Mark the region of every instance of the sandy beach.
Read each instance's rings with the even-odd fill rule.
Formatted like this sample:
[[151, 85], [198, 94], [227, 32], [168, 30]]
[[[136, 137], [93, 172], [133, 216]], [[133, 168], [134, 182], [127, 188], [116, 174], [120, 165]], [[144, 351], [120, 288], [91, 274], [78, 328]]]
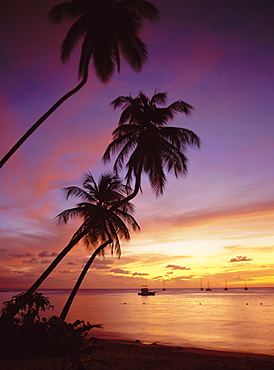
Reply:
[[[201, 369], [264, 369], [274, 370], [274, 356], [246, 353], [228, 352], [194, 348], [173, 347], [154, 344], [146, 344], [128, 341], [99, 339], [96, 343], [96, 349], [93, 355], [87, 355], [86, 359], [91, 358], [98, 361], [92, 362], [91, 368], [96, 369], [108, 369], [123, 370], [130, 369], [134, 370], [155, 369], [182, 369], [186, 370]], [[0, 358], [0, 369], [5, 370], [17, 369], [24, 370], [58, 370], [61, 366], [62, 360], [57, 358], [7, 359]], [[83, 359], [83, 364], [85, 363], [85, 359]]]

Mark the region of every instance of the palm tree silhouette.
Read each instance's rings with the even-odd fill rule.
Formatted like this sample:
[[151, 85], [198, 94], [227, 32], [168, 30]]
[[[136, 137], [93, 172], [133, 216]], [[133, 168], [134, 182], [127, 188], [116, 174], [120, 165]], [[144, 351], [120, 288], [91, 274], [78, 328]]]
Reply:
[[192, 107], [183, 101], [177, 101], [166, 107], [160, 107], [166, 103], [167, 93], [155, 93], [150, 99], [140, 91], [138, 96], [134, 98], [131, 96], [120, 96], [112, 102], [113, 108], [122, 107], [123, 111], [120, 117], [119, 124], [113, 133], [113, 140], [109, 145], [104, 154], [103, 159], [106, 162], [110, 161], [112, 154], [119, 153], [114, 163], [114, 169], [117, 173], [123, 168], [125, 160], [129, 157], [128, 161], [126, 164], [127, 171], [126, 176], [128, 186], [135, 178], [135, 186], [134, 191], [127, 200], [133, 199], [137, 194], [141, 187], [141, 178], [142, 172], [148, 174], [151, 187], [157, 196], [163, 193], [166, 182], [165, 168], [169, 172], [173, 171], [176, 177], [187, 173], [187, 164], [188, 160], [185, 154], [187, 146], [193, 146], [200, 147], [200, 139], [194, 132], [184, 128], [172, 127], [166, 127], [168, 121], [173, 119], [176, 113], [184, 113], [188, 115]]
[[[111, 182], [110, 179], [111, 175], [105, 175], [104, 178], [99, 181], [101, 188], [105, 183], [105, 197], [101, 199], [101, 202], [96, 203], [99, 196], [103, 194], [102, 189], [98, 190], [93, 202], [91, 197], [86, 198], [89, 201], [83, 204], [83, 211], [79, 204], [76, 208], [64, 211], [56, 217], [60, 223], [61, 220], [66, 223], [73, 215], [78, 216], [87, 217], [75, 233], [67, 245], [56, 257], [48, 267], [27, 291], [25, 295], [33, 294], [67, 254], [83, 237], [85, 243], [95, 232], [99, 239], [102, 234], [102, 229], [106, 219], [110, 219], [114, 223], [113, 217], [118, 215], [121, 219], [125, 219], [135, 230], [139, 225], [134, 226], [133, 219], [130, 213], [133, 212], [133, 206], [129, 201], [129, 196], [127, 195], [130, 189], [129, 187], [123, 184], [117, 175], [113, 176]], [[85, 194], [82, 189], [77, 187], [69, 187], [65, 189], [67, 197], [74, 196], [83, 197], [90, 191], [92, 186], [96, 189], [96, 184], [91, 174], [87, 172], [86, 176], [86, 180], [82, 186], [87, 189]], [[110, 234], [108, 241], [112, 238], [114, 234]], [[88, 213], [84, 216], [83, 212], [88, 210]], [[107, 196], [109, 196], [109, 202], [106, 203]], [[114, 240], [117, 246], [118, 240]]]
[[[164, 108], [158, 107], [158, 105], [164, 105], [166, 100], [166, 93], [156, 93], [150, 101], [142, 92], [135, 98], [122, 96], [112, 102], [115, 108], [122, 105], [123, 111], [121, 115], [118, 128], [114, 131], [113, 135], [114, 139], [107, 149], [103, 157], [104, 162], [110, 160], [110, 156], [122, 147], [114, 165], [114, 169], [118, 172], [122, 167], [127, 156], [132, 152], [126, 165], [128, 169], [126, 176], [128, 184], [126, 188], [128, 195], [116, 200], [108, 209], [102, 208], [86, 221], [81, 226], [64, 249], [58, 255], [32, 286], [28, 289], [27, 294], [33, 294], [43, 282], [70, 250], [92, 229], [98, 225], [104, 220], [113, 212], [134, 198], [138, 193], [141, 187], [141, 176], [143, 171], [148, 174], [153, 191], [158, 195], [163, 193], [166, 181], [165, 168], [169, 171], [174, 171], [176, 177], [187, 172], [187, 158], [184, 153], [188, 146], [200, 147], [200, 139], [195, 133], [187, 129], [174, 127], [166, 127], [168, 121], [174, 118], [176, 113], [184, 113], [187, 115], [192, 107], [183, 101], [177, 101]], [[134, 176], [135, 182], [133, 191], [129, 194], [130, 184]]]
[[[59, 223], [67, 223], [69, 219], [76, 217], [83, 219], [83, 223], [74, 235], [73, 238], [84, 229], [91, 219], [96, 215], [104, 213], [118, 200], [123, 200], [128, 190], [126, 186], [122, 184], [117, 175], [109, 174], [102, 175], [97, 185], [91, 173], [86, 173], [83, 188], [76, 187], [72, 186], [65, 189], [67, 198], [74, 196], [79, 198], [83, 201], [74, 208], [68, 209], [56, 216]], [[114, 249], [119, 257], [121, 253], [120, 239], [130, 240], [130, 235], [127, 223], [134, 231], [141, 228], [132, 216], [134, 209], [132, 203], [126, 202], [114, 211], [109, 212], [108, 217], [97, 224], [88, 230], [83, 239], [86, 247], [92, 246], [96, 249], [82, 271], [61, 313], [60, 318], [64, 321], [75, 296], [87, 272], [95, 258], [99, 254], [104, 255], [104, 250], [107, 245], [110, 245], [112, 254]]]
[[120, 54], [122, 54], [131, 67], [136, 71], [140, 71], [143, 64], [147, 57], [147, 48], [145, 44], [138, 36], [140, 30], [144, 19], [152, 21], [156, 19], [158, 15], [158, 10], [153, 4], [145, 0], [71, 0], [55, 6], [49, 13], [49, 17], [54, 23], [59, 23], [66, 19], [75, 20], [62, 43], [61, 50], [61, 59], [64, 63], [68, 61], [73, 50], [78, 43], [82, 40], [82, 45], [78, 75], [81, 80], [79, 84], [58, 100], [46, 113], [41, 116], [0, 161], [0, 169], [16, 151], [27, 139], [60, 105], [77, 92], [85, 85], [88, 79], [88, 73], [90, 61], [92, 60], [95, 71], [100, 80], [104, 83], [108, 82], [113, 75], [116, 67], [120, 73]]

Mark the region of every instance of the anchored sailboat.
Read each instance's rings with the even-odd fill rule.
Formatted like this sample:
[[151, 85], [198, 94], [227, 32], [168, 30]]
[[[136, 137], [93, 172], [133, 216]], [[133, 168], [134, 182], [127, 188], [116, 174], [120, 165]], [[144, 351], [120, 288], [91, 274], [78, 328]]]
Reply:
[[225, 279], [225, 286], [224, 290], [228, 290], [226, 276]]
[[165, 285], [164, 279], [162, 278], [163, 283], [163, 287], [162, 290], [165, 291], [166, 290]]
[[209, 285], [209, 280], [208, 282], [208, 288], [207, 286], [206, 291], [211, 291], [211, 289]]

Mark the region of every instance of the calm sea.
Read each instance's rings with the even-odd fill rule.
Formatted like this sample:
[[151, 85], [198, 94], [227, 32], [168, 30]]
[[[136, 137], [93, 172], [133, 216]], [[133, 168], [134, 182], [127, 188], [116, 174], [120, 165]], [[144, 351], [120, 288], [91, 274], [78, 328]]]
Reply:
[[[92, 324], [102, 324], [104, 328], [90, 331], [93, 337], [138, 340], [147, 343], [155, 342], [161, 344], [212, 349], [240, 351], [274, 355], [274, 288], [249, 288], [249, 290], [237, 289], [231, 289], [227, 291], [213, 288], [211, 292], [192, 289], [167, 289], [166, 291], [158, 290], [155, 296], [138, 296], [138, 290], [80, 290], [74, 301], [66, 321], [71, 322], [76, 319], [88, 321]], [[69, 294], [69, 290], [43, 290], [44, 294], [49, 297], [51, 302], [55, 307], [54, 311], [50, 311], [43, 316], [59, 315], [62, 308]], [[9, 299], [18, 292], [9, 291], [0, 293], [0, 303]]]

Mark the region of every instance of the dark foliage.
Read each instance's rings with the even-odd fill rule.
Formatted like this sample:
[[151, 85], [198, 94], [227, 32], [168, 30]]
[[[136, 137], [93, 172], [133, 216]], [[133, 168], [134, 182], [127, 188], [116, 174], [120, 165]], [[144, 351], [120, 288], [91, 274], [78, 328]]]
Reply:
[[[69, 323], [62, 321], [58, 316], [53, 316], [48, 319], [40, 317], [40, 311], [44, 311], [53, 307], [47, 297], [44, 297], [42, 293], [35, 293], [26, 297], [26, 293], [22, 293], [12, 297], [10, 301], [4, 302], [4, 307], [1, 312], [0, 323], [0, 354], [7, 356], [20, 356], [29, 357], [37, 356], [64, 357], [63, 369], [67, 368], [67, 364], [77, 361], [78, 356], [84, 352], [89, 354], [93, 349], [94, 339], [88, 339], [87, 335], [90, 329], [94, 327], [101, 327], [101, 325], [92, 325], [88, 322], [77, 320], [73, 323]], [[12, 311], [13, 306], [21, 304], [18, 314], [14, 317], [9, 317], [9, 311]]]

